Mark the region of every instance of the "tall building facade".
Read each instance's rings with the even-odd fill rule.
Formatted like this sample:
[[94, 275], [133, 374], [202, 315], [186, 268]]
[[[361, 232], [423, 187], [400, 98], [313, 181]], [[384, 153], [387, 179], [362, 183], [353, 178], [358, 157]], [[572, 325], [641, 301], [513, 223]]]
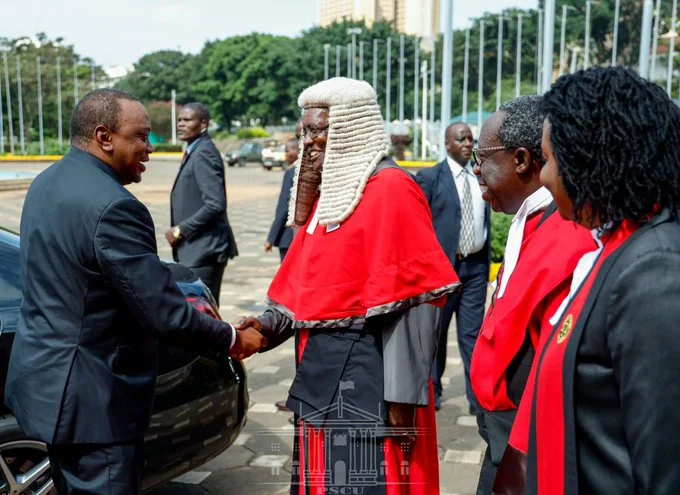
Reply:
[[420, 36], [426, 39], [438, 35], [440, 22], [440, 0], [319, 0], [319, 21], [321, 26], [327, 26], [336, 21], [349, 20], [363, 20], [369, 25], [379, 20], [383, 20], [392, 23], [398, 31], [407, 34]]

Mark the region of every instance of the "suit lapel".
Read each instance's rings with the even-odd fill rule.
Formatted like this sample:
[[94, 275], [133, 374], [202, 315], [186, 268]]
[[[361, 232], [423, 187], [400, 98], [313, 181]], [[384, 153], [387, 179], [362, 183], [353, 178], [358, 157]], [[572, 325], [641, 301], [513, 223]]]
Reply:
[[191, 160], [192, 156], [197, 152], [200, 147], [202, 143], [203, 137], [199, 137], [194, 147], [187, 157], [185, 161], [181, 165], [175, 178], [171, 192], [175, 189], [177, 182], [180, 176]]
[[451, 198], [447, 201], [452, 201], [457, 211], [460, 213], [460, 200], [456, 186], [450, 166], [448, 164], [447, 159], [440, 163], [440, 168], [439, 172], [441, 176], [441, 182], [444, 188], [444, 198]]

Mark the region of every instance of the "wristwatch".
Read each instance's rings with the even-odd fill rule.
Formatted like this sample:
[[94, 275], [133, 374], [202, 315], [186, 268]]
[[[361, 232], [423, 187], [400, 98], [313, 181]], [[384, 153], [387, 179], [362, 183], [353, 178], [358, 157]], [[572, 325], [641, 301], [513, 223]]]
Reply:
[[174, 238], [177, 239], [178, 239], [181, 237], [181, 233], [180, 228], [179, 226], [175, 226], [172, 233]]

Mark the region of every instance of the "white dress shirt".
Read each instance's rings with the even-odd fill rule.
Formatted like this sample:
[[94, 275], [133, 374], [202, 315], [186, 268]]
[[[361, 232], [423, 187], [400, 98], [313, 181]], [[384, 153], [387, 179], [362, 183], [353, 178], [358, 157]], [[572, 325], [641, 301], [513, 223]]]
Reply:
[[523, 239], [524, 231], [527, 217], [536, 212], [545, 210], [552, 201], [552, 197], [549, 191], [545, 187], [541, 187], [526, 199], [522, 204], [513, 219], [508, 233], [508, 237], [504, 256], [503, 269], [500, 286], [497, 294], [497, 298], [502, 298], [507, 287], [508, 283], [517, 264]]
[[485, 246], [487, 235], [487, 231], [485, 228], [485, 210], [486, 206], [482, 196], [482, 192], [477, 177], [473, 174], [471, 165], [468, 163], [464, 168], [449, 156], [447, 156], [447, 161], [452, 173], [458, 194], [459, 199], [462, 203], [463, 195], [464, 180], [469, 181], [473, 204], [474, 234], [474, 243], [470, 254], [479, 252]]
[[585, 280], [591, 271], [597, 260], [603, 248], [600, 238], [601, 233], [599, 229], [593, 229], [591, 233], [597, 245], [596, 249], [583, 255], [578, 262], [572, 277], [569, 294], [562, 302], [555, 314], [550, 318], [549, 323], [553, 326], [559, 322], [563, 314], [581, 285]]

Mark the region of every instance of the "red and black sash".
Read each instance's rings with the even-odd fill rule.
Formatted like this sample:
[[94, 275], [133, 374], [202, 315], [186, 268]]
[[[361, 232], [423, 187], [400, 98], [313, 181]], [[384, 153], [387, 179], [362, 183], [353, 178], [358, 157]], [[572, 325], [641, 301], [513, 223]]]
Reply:
[[527, 494], [566, 495], [578, 492], [573, 386], [577, 352], [583, 329], [601, 288], [607, 272], [620, 253], [619, 249], [637, 229], [638, 225], [625, 221], [615, 231], [603, 238], [603, 249], [593, 267], [552, 332], [539, 358], [537, 376], [534, 388], [531, 426], [529, 438], [529, 454], [527, 466]]

